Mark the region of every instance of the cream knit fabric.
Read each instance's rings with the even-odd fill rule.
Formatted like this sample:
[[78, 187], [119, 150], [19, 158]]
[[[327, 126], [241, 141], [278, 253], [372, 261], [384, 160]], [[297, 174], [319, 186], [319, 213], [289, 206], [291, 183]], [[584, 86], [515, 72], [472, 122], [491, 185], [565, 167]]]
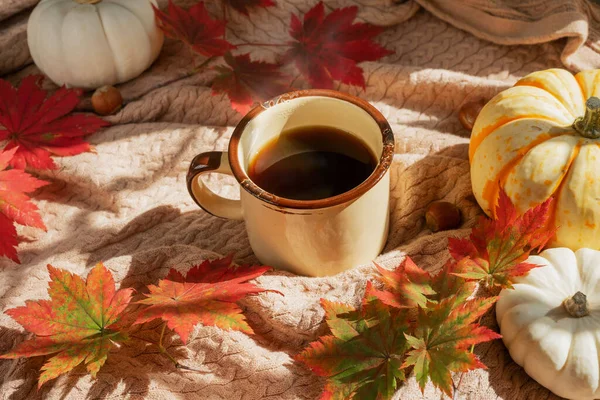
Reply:
[[[231, 109], [225, 95], [211, 96], [208, 74], [188, 75], [193, 61], [189, 51], [179, 42], [167, 40], [160, 58], [145, 74], [120, 87], [128, 103], [117, 115], [108, 118], [113, 126], [89, 137], [97, 152], [57, 160], [60, 169], [39, 174], [51, 183], [34, 196], [49, 232], [19, 227], [21, 266], [0, 258], [0, 311], [22, 305], [28, 299], [47, 298], [47, 263], [85, 275], [96, 262], [104, 260], [120, 286], [139, 290], [163, 277], [172, 266], [184, 270], [203, 259], [234, 253], [238, 262], [255, 262], [242, 222], [217, 219], [201, 211], [188, 196], [184, 179], [190, 159], [198, 152], [225, 149], [233, 127], [241, 116]], [[379, 40], [396, 53], [377, 62], [364, 63], [367, 91], [344, 86], [338, 88], [369, 100], [388, 118], [396, 137], [396, 154], [392, 170], [392, 203], [390, 239], [378, 262], [392, 268], [408, 253], [421, 267], [434, 271], [448, 258], [446, 237], [463, 235], [481, 212], [471, 193], [467, 152], [469, 134], [457, 120], [457, 111], [466, 100], [488, 98], [530, 72], [564, 64], [575, 70], [600, 66], [596, 30], [591, 21], [598, 10], [582, 1], [543, 1], [423, 0], [394, 3], [384, 0], [354, 0], [362, 20], [389, 27]], [[317, 399], [323, 382], [290, 358], [325, 331], [319, 297], [356, 305], [373, 270], [368, 264], [330, 278], [307, 278], [276, 271], [258, 279], [262, 286], [282, 292], [284, 297], [270, 292], [242, 301], [256, 336], [198, 326], [185, 348], [177, 338], [168, 338], [169, 350], [202, 373], [178, 371], [152, 347], [131, 343], [112, 353], [94, 381], [81, 368], [36, 390], [36, 381], [43, 358], [0, 361], [0, 398], [14, 400], [44, 398], [63, 399], [129, 398], [134, 399]], [[476, 346], [476, 351], [488, 368], [464, 375], [458, 399], [545, 399], [554, 397], [530, 378], [511, 360], [501, 341]], [[26, 41], [27, 8], [36, 1], [0, 0], [0, 73], [13, 83], [38, 70], [30, 64]], [[277, 7], [257, 10], [248, 18], [231, 11], [232, 42], [241, 37], [257, 42], [285, 39], [291, 13], [305, 12], [313, 5], [301, 0], [277, 0]], [[457, 203], [464, 215], [463, 229], [433, 234], [424, 227], [423, 212], [429, 202], [442, 199]], [[0, 352], [7, 351], [26, 337], [21, 327], [5, 314], [0, 314]], [[393, 397], [397, 399], [441, 399], [442, 394], [428, 384], [423, 397], [413, 377]], [[232, 180], [211, 175], [208, 184], [225, 195], [236, 196], [238, 189]], [[140, 325], [138, 335], [157, 340], [159, 322]], [[329, 9], [349, 3], [341, 0], [326, 2]], [[268, 59], [274, 57], [273, 47], [259, 56]]]

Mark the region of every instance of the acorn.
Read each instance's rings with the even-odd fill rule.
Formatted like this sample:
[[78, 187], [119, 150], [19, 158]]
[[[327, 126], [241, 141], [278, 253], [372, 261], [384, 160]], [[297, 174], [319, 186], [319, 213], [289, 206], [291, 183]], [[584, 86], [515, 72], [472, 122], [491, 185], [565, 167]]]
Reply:
[[432, 232], [436, 232], [446, 230], [458, 228], [461, 224], [461, 213], [457, 206], [449, 202], [441, 201], [437, 201], [429, 204], [425, 212], [426, 225]]
[[481, 110], [484, 106], [486, 104], [484, 100], [480, 99], [481, 100], [471, 101], [466, 103], [460, 108], [458, 116], [461, 123], [463, 127], [469, 131], [471, 131], [478, 116]]
[[97, 114], [105, 116], [110, 115], [114, 113], [121, 108], [123, 101], [120, 91], [116, 88], [112, 86], [104, 86], [97, 89], [94, 93], [91, 98], [92, 105], [94, 110]]

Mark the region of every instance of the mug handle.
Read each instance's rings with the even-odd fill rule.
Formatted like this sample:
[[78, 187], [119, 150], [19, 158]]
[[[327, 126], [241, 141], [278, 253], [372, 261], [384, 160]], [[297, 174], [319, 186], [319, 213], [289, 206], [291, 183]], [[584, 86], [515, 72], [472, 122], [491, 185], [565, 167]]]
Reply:
[[201, 175], [210, 172], [227, 174], [233, 176], [229, 161], [227, 152], [214, 151], [199, 154], [195, 156], [190, 165], [187, 176], [187, 185], [188, 191], [196, 203], [205, 211], [215, 216], [223, 218], [239, 220], [243, 219], [242, 209], [240, 200], [234, 200], [223, 197], [215, 193], [207, 187], [200, 178]]

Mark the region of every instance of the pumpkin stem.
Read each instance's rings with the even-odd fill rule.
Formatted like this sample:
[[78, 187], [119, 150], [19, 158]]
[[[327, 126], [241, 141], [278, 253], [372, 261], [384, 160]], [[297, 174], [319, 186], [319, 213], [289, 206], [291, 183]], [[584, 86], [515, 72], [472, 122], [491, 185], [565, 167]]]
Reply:
[[586, 110], [584, 116], [576, 119], [573, 125], [574, 129], [582, 136], [588, 138], [600, 138], [600, 99], [596, 97], [590, 97], [586, 102]]
[[579, 291], [571, 297], [563, 301], [563, 306], [568, 313], [573, 317], [578, 318], [585, 316], [589, 314], [588, 305], [586, 295]]
[[91, 5], [98, 3], [102, 1], [103, 0], [73, 0], [76, 2], [80, 4], [93, 4]]

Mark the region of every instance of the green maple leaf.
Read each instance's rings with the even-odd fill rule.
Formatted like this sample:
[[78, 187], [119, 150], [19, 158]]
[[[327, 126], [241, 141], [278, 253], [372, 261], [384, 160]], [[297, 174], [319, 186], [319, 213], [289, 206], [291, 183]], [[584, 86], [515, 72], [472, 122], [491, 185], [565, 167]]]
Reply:
[[9, 359], [55, 354], [43, 365], [38, 384], [38, 388], [49, 380], [67, 372], [83, 362], [93, 378], [105, 362], [109, 351], [115, 347], [115, 343], [126, 340], [127, 336], [119, 325], [123, 312], [130, 302], [133, 289], [122, 289], [115, 292], [115, 283], [111, 272], [100, 262], [90, 272], [85, 283], [82, 278], [67, 271], [48, 266], [50, 277], [49, 290], [50, 300], [27, 301], [25, 306], [5, 311], [28, 331], [33, 333], [37, 336], [20, 344], [12, 351], [0, 356], [0, 358]]
[[531, 251], [542, 249], [555, 233], [555, 229], [548, 229], [552, 198], [520, 215], [506, 193], [501, 189], [499, 197], [499, 201], [494, 210], [495, 219], [481, 218], [469, 237], [461, 239], [449, 238], [448, 242], [451, 255], [459, 264], [455, 274], [469, 280], [483, 281], [489, 287], [511, 288], [515, 277], [524, 275], [537, 266], [533, 264], [525, 262]]
[[397, 387], [397, 382], [404, 380], [404, 373], [401, 368], [403, 356], [407, 349], [407, 342], [403, 334], [409, 330], [405, 311], [391, 308], [372, 296], [364, 300], [362, 307], [358, 310], [348, 305], [321, 300], [322, 305], [326, 313], [326, 322], [331, 331], [330, 335], [323, 336], [316, 341], [309, 344], [307, 348], [294, 358], [305, 365], [317, 374], [328, 379], [321, 398], [338, 400], [354, 398], [359, 399], [390, 399]]
[[478, 368], [485, 368], [476, 355], [467, 350], [470, 346], [502, 337], [488, 328], [475, 323], [496, 301], [495, 297], [471, 300], [459, 305], [454, 297], [449, 297], [436, 304], [430, 304], [427, 309], [420, 308], [417, 320], [416, 328], [413, 335], [405, 335], [408, 343], [412, 349], [407, 354], [403, 367], [414, 366], [414, 371], [421, 390], [424, 390], [426, 384], [429, 380], [449, 396], [452, 397], [452, 383], [451, 372], [464, 372]]

